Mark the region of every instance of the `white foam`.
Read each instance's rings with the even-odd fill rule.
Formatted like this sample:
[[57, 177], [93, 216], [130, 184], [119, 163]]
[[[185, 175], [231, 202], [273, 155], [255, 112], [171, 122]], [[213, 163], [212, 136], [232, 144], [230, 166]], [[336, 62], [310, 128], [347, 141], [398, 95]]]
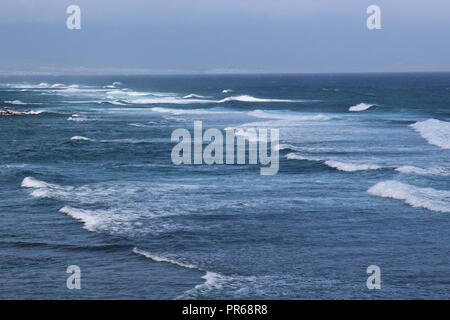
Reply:
[[195, 269], [201, 271], [206, 271], [194, 265], [193, 265], [180, 262], [173, 259], [170, 259], [166, 257], [164, 257], [153, 255], [148, 252], [140, 250], [136, 248], [135, 247], [132, 251], [133, 253], [141, 255], [156, 262], [159, 262], [172, 264], [185, 268], [191, 269]]
[[222, 94], [223, 93], [225, 94], [230, 93], [234, 91], [231, 89], [226, 89], [222, 90]]
[[428, 119], [428, 120], [420, 122], [415, 123], [410, 125], [413, 129], [420, 133], [421, 136], [429, 143], [440, 147], [444, 149], [450, 149], [450, 122], [447, 122], [434, 119]]
[[450, 191], [438, 190], [431, 188], [423, 188], [391, 180], [379, 182], [368, 190], [367, 192], [372, 195], [387, 198], [402, 200], [409, 205], [413, 207], [418, 207], [425, 208], [432, 211], [450, 213]]
[[208, 109], [176, 109], [166, 108], [154, 107], [150, 109], [152, 110], [150, 111], [161, 113], [169, 113], [175, 115], [179, 115], [192, 114], [196, 115], [205, 114], [223, 114], [230, 113], [230, 111], [227, 112], [223, 111], [214, 110]]
[[378, 165], [370, 164], [362, 164], [346, 163], [338, 161], [332, 160], [328, 160], [324, 163], [328, 166], [336, 169], [340, 171], [349, 172], [361, 171], [372, 170], [377, 170], [382, 168]]
[[72, 116], [66, 119], [69, 121], [80, 122], [89, 121], [91, 120], [85, 117], [75, 116], [72, 115]]
[[286, 158], [289, 160], [297, 160], [314, 161], [322, 161], [322, 159], [318, 158], [310, 157], [294, 153], [290, 153], [286, 155]]
[[360, 104], [353, 106], [349, 108], [349, 111], [354, 112], [359, 112], [364, 111], [370, 109], [370, 108], [376, 106], [373, 104], [360, 103]]
[[21, 187], [28, 188], [46, 188], [51, 186], [51, 184], [38, 180], [32, 177], [28, 177], [24, 178], [21, 184]]
[[118, 87], [116, 86], [120, 86], [123, 84], [120, 82], [114, 82], [110, 85], [104, 86], [104, 88], [108, 88], [112, 89]]
[[33, 115], [38, 115], [43, 113], [47, 113], [49, 111], [43, 110], [33, 110], [29, 111], [23, 112], [24, 114]]
[[282, 150], [289, 150], [298, 151], [302, 151], [302, 148], [288, 144], [280, 144], [276, 146], [275, 145], [275, 149], [279, 151]]
[[326, 160], [314, 157], [307, 156], [295, 153], [290, 153], [285, 156], [289, 160], [293, 160], [316, 161], [324, 161], [324, 164], [332, 168], [336, 169], [340, 171], [349, 172], [363, 171], [372, 170], [377, 170], [382, 168], [381, 166], [373, 164], [360, 164], [344, 162], [333, 160]]
[[278, 102], [282, 103], [293, 102], [300, 102], [304, 100], [298, 100], [278, 99], [273, 99], [259, 98], [248, 95], [241, 95], [239, 96], [234, 96], [225, 98], [221, 100], [217, 101], [217, 103], [231, 102], [232, 101], [250, 102], [255, 103], [253, 102], [258, 102], [262, 103], [267, 102]]
[[19, 100], [15, 100], [11, 101], [4, 101], [4, 103], [15, 105], [25, 105], [28, 103], [25, 103]]
[[69, 206], [65, 206], [58, 211], [60, 212], [66, 214], [74, 218], [74, 219], [82, 221], [84, 224], [83, 228], [89, 231], [93, 232], [97, 231], [99, 226], [103, 224], [104, 221], [99, 217], [94, 214], [93, 215], [93, 211], [73, 208]]
[[128, 125], [136, 127], [141, 127], [141, 128], [145, 127], [149, 127], [148, 125], [140, 123], [131, 123]]
[[74, 141], [93, 141], [95, 140], [86, 137], [80, 136], [74, 136], [69, 140]]
[[403, 166], [395, 169], [395, 171], [407, 174], [431, 175], [441, 175], [446, 176], [450, 175], [450, 168], [436, 167], [426, 168], [426, 169], [413, 166]]
[[265, 119], [272, 119], [300, 121], [326, 121], [331, 119], [334, 117], [323, 115], [324, 114], [310, 115], [302, 115], [291, 113], [277, 113], [269, 112], [261, 110], [255, 110], [250, 112], [247, 114], [253, 117]]
[[51, 84], [50, 88], [61, 88], [65, 86], [65, 85], [60, 83], [56, 83], [52, 85]]
[[21, 187], [35, 189], [31, 192], [31, 196], [38, 198], [48, 198], [50, 197], [50, 193], [55, 190], [60, 189], [60, 186], [57, 185], [44, 182], [31, 177], [25, 177], [21, 183]]
[[198, 99], [185, 99], [177, 97], [157, 97], [153, 98], [146, 98], [131, 100], [126, 100], [125, 102], [132, 104], [184, 104], [205, 103], [216, 103], [218, 102], [214, 100]]
[[188, 99], [195, 98], [204, 99], [208, 98], [208, 97], [196, 94], [190, 94], [185, 96], [184, 95], [183, 99]]
[[175, 265], [181, 267], [201, 271], [206, 273], [201, 278], [205, 280], [204, 283], [196, 285], [195, 287], [189, 290], [179, 297], [177, 299], [183, 299], [197, 292], [202, 293], [202, 292], [221, 288], [224, 284], [233, 280], [233, 278], [231, 277], [224, 276], [218, 273], [209, 271], [194, 265], [190, 264], [183, 263], [171, 258], [164, 257], [151, 254], [148, 252], [134, 248], [132, 251], [133, 253], [141, 255], [156, 262], [161, 263], [167, 263]]

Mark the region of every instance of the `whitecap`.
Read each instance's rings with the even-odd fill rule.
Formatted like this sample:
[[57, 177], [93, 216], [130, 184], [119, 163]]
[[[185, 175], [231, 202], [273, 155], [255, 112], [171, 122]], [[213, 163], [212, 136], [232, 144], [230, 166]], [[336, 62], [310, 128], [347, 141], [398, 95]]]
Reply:
[[352, 112], [359, 112], [364, 111], [370, 109], [370, 108], [376, 106], [373, 104], [360, 103], [360, 104], [350, 107], [348, 110]]
[[74, 141], [93, 141], [95, 140], [86, 137], [80, 136], [74, 136], [69, 140]]
[[15, 105], [25, 105], [28, 103], [25, 103], [19, 100], [15, 100], [11, 101], [4, 101], [4, 103]]
[[414, 123], [410, 125], [413, 129], [420, 133], [421, 136], [430, 144], [438, 146], [444, 149], [450, 149], [450, 122], [447, 122], [434, 119], [427, 119], [429, 120]]
[[346, 163], [338, 161], [332, 160], [328, 160], [324, 162], [328, 167], [334, 168], [340, 171], [349, 172], [361, 171], [372, 170], [377, 170], [382, 168], [378, 165], [370, 164], [364, 164]]
[[450, 168], [439, 167], [423, 168], [418, 167], [414, 166], [402, 166], [397, 168], [396, 167], [395, 171], [407, 174], [429, 175], [441, 175], [446, 176], [450, 175]]
[[379, 182], [368, 190], [367, 192], [372, 195], [387, 198], [402, 200], [407, 204], [413, 207], [421, 207], [432, 211], [448, 213], [450, 212], [450, 191], [438, 190], [431, 188], [423, 188], [391, 180], [387, 181]]

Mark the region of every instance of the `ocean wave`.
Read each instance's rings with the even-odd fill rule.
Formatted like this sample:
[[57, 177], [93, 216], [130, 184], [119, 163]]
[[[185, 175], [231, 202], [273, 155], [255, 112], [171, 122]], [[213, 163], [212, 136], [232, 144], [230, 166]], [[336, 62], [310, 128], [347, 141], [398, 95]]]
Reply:
[[407, 174], [429, 175], [436, 175], [449, 176], [450, 174], [450, 168], [441, 167], [437, 167], [427, 168], [426, 169], [413, 166], [403, 166], [395, 169], [395, 171]]
[[132, 214], [117, 214], [117, 212], [109, 210], [89, 210], [76, 208], [69, 206], [65, 206], [58, 211], [63, 213], [79, 221], [83, 222], [83, 228], [91, 232], [97, 232], [101, 233], [105, 232], [111, 234], [121, 234], [130, 232], [140, 225], [140, 223], [136, 221], [136, 216]]
[[65, 85], [61, 83], [56, 83], [52, 85], [51, 84], [50, 88], [60, 88], [65, 87]]
[[133, 104], [185, 104], [206, 103], [217, 103], [217, 101], [215, 100], [189, 99], [185, 99], [178, 97], [157, 97], [153, 98], [150, 98], [130, 100], [125, 100], [126, 103]]
[[47, 183], [36, 179], [32, 177], [25, 177], [22, 182], [21, 185], [21, 187], [26, 188], [46, 188], [52, 186], [54, 185], [52, 185]]
[[227, 94], [233, 92], [233, 90], [231, 89], [225, 89], [221, 91], [223, 92], [221, 93]]
[[126, 103], [125, 103], [119, 100], [114, 100], [116, 101], [109, 101], [107, 102], [113, 105], [125, 106], [128, 104]]
[[150, 126], [145, 124], [139, 123], [129, 123], [129, 126], [144, 128], [145, 127], [150, 127]]
[[124, 95], [132, 97], [147, 96], [152, 95], [151, 93], [145, 92], [130, 91], [123, 89], [125, 90], [118, 89], [120, 90], [116, 90], [108, 91], [105, 93], [108, 95], [113, 95], [111, 96], [118, 95]]
[[25, 103], [19, 100], [14, 100], [12, 101], [5, 101], [3, 102], [7, 104], [18, 105], [27, 105], [27, 103]]
[[61, 213], [63, 213], [68, 215], [75, 219], [83, 222], [84, 223], [83, 228], [91, 232], [95, 232], [97, 231], [99, 226], [101, 226], [104, 222], [103, 220], [93, 214], [93, 211], [73, 208], [69, 206], [65, 206], [58, 211]]
[[367, 110], [375, 106], [376, 105], [372, 104], [360, 103], [360, 104], [350, 107], [348, 110], [352, 112], [359, 112]]
[[444, 149], [450, 149], [450, 122], [447, 122], [434, 119], [427, 119], [429, 120], [414, 123], [410, 125], [413, 129], [420, 133], [421, 136], [429, 143], [437, 146]]
[[38, 115], [44, 113], [50, 113], [49, 111], [45, 110], [30, 110], [32, 111], [27, 111], [23, 112], [24, 114], [31, 115]]
[[196, 98], [203, 99], [210, 98], [208, 97], [196, 94], [190, 94], [185, 96], [184, 95], [183, 99], [187, 99]]
[[339, 161], [333, 160], [326, 160], [319, 158], [307, 156], [295, 153], [290, 153], [285, 156], [289, 160], [295, 160], [314, 161], [318, 161], [322, 162], [329, 167], [340, 171], [349, 172], [365, 171], [382, 169], [382, 167], [378, 165], [372, 164], [366, 164], [346, 162]]
[[181, 267], [191, 269], [195, 269], [201, 271], [206, 271], [201, 268], [194, 265], [180, 262], [174, 259], [172, 259], [165, 257], [153, 255], [146, 251], [140, 250], [136, 248], [133, 248], [132, 252], [136, 254], [141, 255], [156, 262], [173, 264]]
[[64, 188], [58, 185], [49, 183], [42, 181], [36, 179], [32, 177], [25, 177], [20, 186], [24, 188], [35, 189], [31, 192], [31, 196], [38, 198], [50, 198], [53, 193], [66, 192], [70, 192], [73, 188], [66, 188], [64, 191]]
[[86, 121], [90, 121], [91, 120], [85, 117], [81, 117], [81, 116], [77, 114], [73, 114], [71, 117], [67, 118], [67, 121], [82, 122]]
[[196, 115], [205, 114], [224, 114], [232, 112], [230, 111], [224, 111], [209, 109], [174, 109], [168, 108], [154, 107], [150, 109], [152, 110], [150, 111], [161, 113], [169, 113], [175, 115], [187, 115], [192, 114]]
[[292, 113], [274, 113], [261, 110], [255, 110], [250, 112], [249, 111], [248, 115], [258, 118], [267, 119], [289, 120], [308, 121], [325, 121], [333, 119], [333, 117], [324, 115], [323, 114], [311, 115], [300, 115]]
[[221, 100], [217, 101], [217, 103], [222, 103], [234, 101], [247, 102], [253, 102], [251, 103], [257, 102], [261, 103], [270, 102], [289, 103], [287, 102], [302, 102], [305, 100], [297, 100], [281, 99], [277, 99], [259, 98], [248, 95], [241, 95], [239, 96], [234, 96], [225, 98]]
[[328, 167], [334, 168], [340, 171], [349, 172], [362, 171], [373, 170], [377, 170], [382, 168], [378, 165], [368, 164], [364, 164], [346, 163], [338, 161], [332, 160], [328, 160], [324, 162]]
[[289, 160], [297, 160], [314, 161], [323, 161], [323, 160], [319, 158], [311, 157], [306, 156], [294, 153], [290, 153], [286, 155], [286, 158]]
[[134, 104], [183, 104], [206, 103], [215, 103], [219, 104], [236, 101], [241, 102], [258, 103], [275, 102], [279, 103], [296, 102], [304, 102], [304, 100], [297, 100], [275, 99], [271, 99], [259, 98], [247, 95], [242, 95], [240, 96], [234, 96], [225, 98], [220, 100], [216, 100], [206, 99], [206, 97], [199, 98], [184, 96], [186, 97], [181, 97], [167, 96], [151, 98], [140, 99], [130, 100], [126, 100], [127, 103]]
[[120, 82], [114, 82], [110, 85], [104, 86], [104, 88], [112, 89], [122, 85], [122, 83]]
[[74, 141], [93, 141], [95, 140], [86, 137], [80, 136], [74, 136], [69, 140]]
[[369, 194], [385, 198], [390, 198], [398, 200], [402, 200], [407, 204], [413, 207], [420, 207], [437, 212], [450, 213], [450, 191], [438, 190], [431, 188], [423, 188], [391, 180], [387, 181], [379, 182], [367, 191]]
[[275, 149], [279, 151], [284, 150], [301, 151], [302, 151], [302, 148], [293, 145], [287, 144], [280, 144], [276, 146], [275, 145]]
[[191, 269], [200, 271], [206, 273], [201, 277], [204, 281], [205, 279], [204, 283], [197, 285], [180, 296], [176, 299], [184, 299], [193, 295], [197, 293], [201, 293], [209, 290], [221, 288], [225, 282], [229, 282], [233, 280], [233, 278], [222, 275], [218, 273], [209, 271], [195, 265], [190, 264], [181, 262], [173, 258], [169, 258], [155, 255], [149, 253], [149, 252], [141, 250], [135, 248], [131, 251], [134, 253], [142, 256], [151, 260], [155, 262], [172, 264], [184, 268]]

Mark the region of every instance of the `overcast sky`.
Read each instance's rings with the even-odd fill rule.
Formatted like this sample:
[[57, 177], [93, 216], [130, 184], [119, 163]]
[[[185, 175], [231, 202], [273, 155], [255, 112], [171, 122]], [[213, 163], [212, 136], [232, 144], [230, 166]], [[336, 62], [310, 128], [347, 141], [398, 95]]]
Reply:
[[[271, 0], [11, 0], [0, 0], [0, 73], [34, 72], [93, 73], [206, 73], [229, 72], [361, 72], [384, 71], [450, 71], [450, 0]], [[372, 4], [380, 5], [382, 30], [368, 30], [366, 26], [366, 8]], [[66, 26], [66, 9], [71, 3], [81, 7], [81, 30], [68, 30]]]

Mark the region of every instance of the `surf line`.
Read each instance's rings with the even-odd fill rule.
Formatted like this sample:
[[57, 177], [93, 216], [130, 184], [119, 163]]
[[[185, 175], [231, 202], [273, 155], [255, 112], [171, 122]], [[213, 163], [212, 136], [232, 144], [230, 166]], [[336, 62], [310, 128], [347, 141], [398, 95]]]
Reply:
[[[198, 165], [204, 164], [211, 165], [215, 164], [222, 165], [235, 165], [233, 164], [243, 165], [247, 164], [252, 165], [261, 164], [260, 175], [274, 175], [278, 173], [279, 167], [279, 129], [275, 128], [270, 128], [270, 134], [268, 128], [249, 128], [245, 130], [241, 128], [225, 128], [225, 160], [224, 157], [224, 137], [221, 130], [214, 128], [209, 128], [203, 134], [203, 126], [202, 121], [194, 121], [193, 140], [188, 129], [180, 128], [173, 131], [171, 137], [171, 142], [178, 142], [173, 148], [171, 154], [171, 159], [173, 164]], [[210, 143], [203, 149], [204, 142]], [[270, 155], [267, 147], [270, 142]], [[246, 160], [248, 154], [248, 164]], [[248, 143], [248, 152], [246, 147]]]

